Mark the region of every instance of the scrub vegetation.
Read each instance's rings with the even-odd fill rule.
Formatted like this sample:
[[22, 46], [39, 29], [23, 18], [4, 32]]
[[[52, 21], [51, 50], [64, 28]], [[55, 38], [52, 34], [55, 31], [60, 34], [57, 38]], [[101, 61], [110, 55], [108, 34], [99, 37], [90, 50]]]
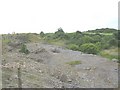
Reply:
[[[107, 58], [111, 59], [115, 58], [118, 59], [118, 50], [120, 46], [120, 30], [113, 29], [109, 28], [104, 28], [93, 30], [89, 30], [84, 32], [78, 31], [71, 33], [65, 33], [63, 29], [61, 27], [54, 33], [45, 33], [42, 31], [41, 30], [40, 34], [35, 33], [31, 33], [13, 34], [4, 34], [3, 37], [3, 43], [10, 44], [15, 41], [15, 38], [19, 39], [19, 42], [17, 43], [22, 43], [20, 52], [22, 52], [26, 54], [30, 53], [29, 52], [26, 48], [25, 43], [36, 42], [42, 42], [50, 44], [53, 44], [59, 46], [63, 46], [65, 48], [70, 49], [76, 51], [80, 51], [84, 53], [100, 55]], [[113, 55], [112, 52], [116, 52]], [[112, 51], [111, 50], [112, 48]]]

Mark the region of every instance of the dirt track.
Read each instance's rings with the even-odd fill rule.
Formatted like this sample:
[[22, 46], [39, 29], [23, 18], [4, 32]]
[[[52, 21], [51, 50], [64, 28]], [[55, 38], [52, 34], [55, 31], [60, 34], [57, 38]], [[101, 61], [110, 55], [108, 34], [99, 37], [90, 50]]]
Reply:
[[[118, 65], [117, 63], [106, 59], [99, 56], [94, 55], [86, 54], [81, 53], [81, 52], [64, 49], [64, 48], [46, 44], [36, 43], [29, 43], [31, 44], [27, 44], [27, 48], [30, 50], [30, 54], [26, 55], [23, 54], [18, 52], [18, 49], [8, 52], [3, 56], [4, 60], [3, 61], [5, 65], [3, 66], [9, 66], [3, 68], [3, 87], [17, 87], [17, 82], [18, 84], [17, 77], [17, 72], [16, 63], [20, 61], [23, 63], [21, 72], [22, 74], [22, 83], [23, 81], [22, 87], [25, 88], [29, 87], [30, 88], [37, 88], [35, 87], [42, 88], [59, 88], [63, 87], [68, 88], [77, 88], [75, 87], [84, 88], [117, 88], [118, 84]], [[69, 65], [65, 63], [71, 61], [79, 61], [82, 63], [78, 65]], [[10, 63], [9, 65], [7, 64]]]

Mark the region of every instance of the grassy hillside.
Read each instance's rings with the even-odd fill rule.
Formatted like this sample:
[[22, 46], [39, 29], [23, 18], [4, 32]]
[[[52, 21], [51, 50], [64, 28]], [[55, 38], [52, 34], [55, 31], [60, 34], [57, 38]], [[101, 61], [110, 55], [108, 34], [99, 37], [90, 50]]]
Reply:
[[119, 43], [120, 41], [119, 36], [120, 36], [119, 30], [107, 28], [98, 29], [94, 30], [89, 30], [85, 32], [75, 31], [77, 32], [69, 33], [65, 33], [62, 28], [60, 28], [54, 33], [47, 33], [41, 32], [40, 34], [32, 33], [10, 34], [3, 35], [3, 44], [7, 44], [12, 45], [14, 41], [15, 43], [16, 41], [16, 46], [19, 45], [21, 45], [23, 43], [40, 42], [62, 46], [68, 49], [79, 51], [81, 51], [85, 53], [96, 54], [100, 55], [104, 57], [106, 57], [110, 59], [114, 59], [113, 58], [117, 59], [118, 55], [117, 55], [113, 53], [118, 53], [117, 47], [118, 48], [120, 46]]

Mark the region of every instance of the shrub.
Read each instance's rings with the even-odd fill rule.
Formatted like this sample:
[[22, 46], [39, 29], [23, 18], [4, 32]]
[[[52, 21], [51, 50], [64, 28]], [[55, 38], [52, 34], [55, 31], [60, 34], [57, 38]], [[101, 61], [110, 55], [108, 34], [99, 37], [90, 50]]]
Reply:
[[29, 54], [30, 53], [29, 50], [28, 50], [26, 45], [24, 44], [23, 43], [19, 52], [26, 53], [24, 54]]
[[93, 43], [94, 39], [91, 37], [86, 35], [82, 37], [81, 40], [81, 41], [83, 44], [88, 43]]
[[114, 37], [118, 40], [120, 40], [120, 30], [118, 30], [118, 31], [113, 33]]
[[118, 44], [117, 45], [117, 40], [114, 38], [109, 41], [110, 46], [117, 46]]
[[102, 43], [102, 49], [104, 50], [105, 49], [109, 49], [110, 48], [110, 44], [106, 43]]
[[80, 50], [85, 53], [92, 54], [97, 54], [98, 52], [98, 47], [95, 45], [91, 43], [87, 43], [85, 44], [84, 44], [80, 46]]
[[67, 47], [68, 49], [75, 50], [75, 51], [79, 50], [79, 46], [75, 44], [69, 44]]
[[91, 38], [95, 38], [93, 40], [94, 43], [101, 42], [101, 36], [96, 34], [97, 35], [95, 35]]
[[101, 49], [102, 51], [102, 43], [100, 42], [99, 42], [95, 43], [95, 44], [100, 52]]

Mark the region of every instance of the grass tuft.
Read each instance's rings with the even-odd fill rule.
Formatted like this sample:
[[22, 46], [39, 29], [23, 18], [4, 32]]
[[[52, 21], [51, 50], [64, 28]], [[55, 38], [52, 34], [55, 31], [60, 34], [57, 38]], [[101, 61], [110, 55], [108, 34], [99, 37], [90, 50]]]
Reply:
[[81, 61], [69, 61], [71, 62], [66, 62], [66, 64], [72, 65], [76, 65], [81, 64]]

